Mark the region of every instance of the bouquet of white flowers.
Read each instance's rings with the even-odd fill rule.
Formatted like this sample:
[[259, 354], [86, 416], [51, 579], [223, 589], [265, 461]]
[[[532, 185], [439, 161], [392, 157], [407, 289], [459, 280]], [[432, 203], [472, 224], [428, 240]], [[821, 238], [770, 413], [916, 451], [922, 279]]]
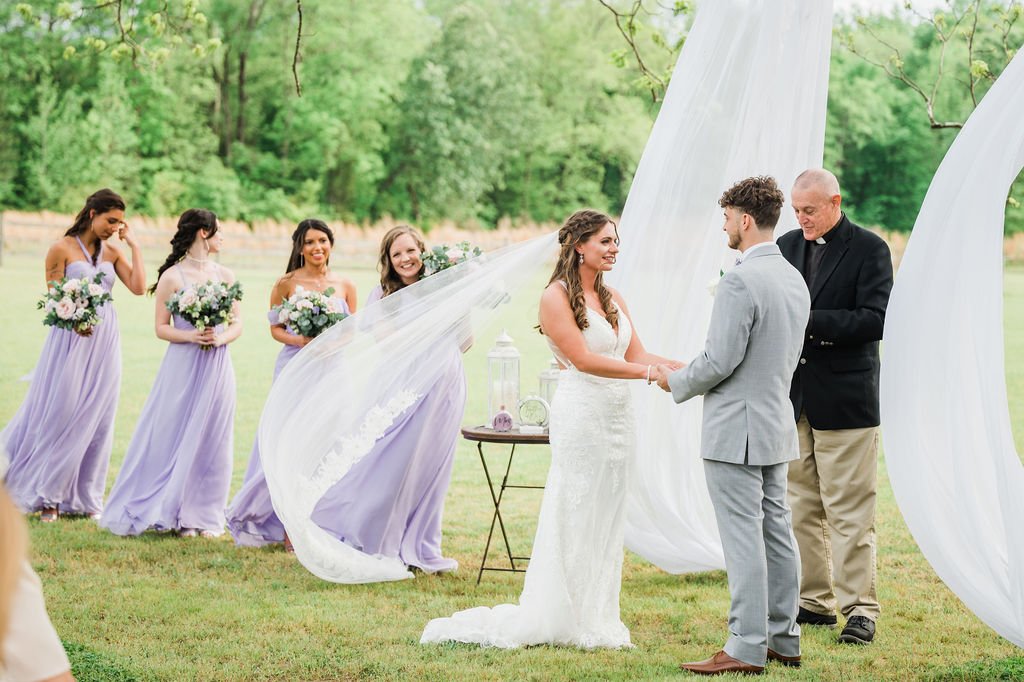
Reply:
[[332, 298], [334, 288], [329, 288], [322, 292], [307, 290], [300, 286], [296, 286], [295, 292], [280, 304], [272, 308], [271, 320], [276, 319], [278, 324], [284, 325], [288, 331], [294, 334], [314, 338], [330, 327], [348, 316], [338, 301]]
[[37, 308], [45, 310], [43, 324], [73, 331], [85, 336], [89, 336], [94, 326], [102, 321], [97, 311], [101, 306], [112, 300], [112, 296], [102, 286], [103, 273], [97, 273], [93, 278], [71, 278], [65, 277], [59, 281], [52, 281], [45, 296], [37, 302]]
[[429, 250], [422, 253], [421, 257], [424, 267], [421, 279], [464, 262], [483, 253], [479, 247], [473, 246], [467, 241], [457, 242], [454, 246], [438, 245]]
[[[197, 285], [188, 285], [171, 296], [165, 305], [172, 314], [177, 314], [192, 325], [199, 331], [222, 324], [230, 324], [233, 320], [233, 304], [242, 299], [243, 293], [239, 281], [229, 285], [222, 282], [207, 281], [206, 283]], [[206, 350], [209, 346], [204, 345], [200, 347]]]

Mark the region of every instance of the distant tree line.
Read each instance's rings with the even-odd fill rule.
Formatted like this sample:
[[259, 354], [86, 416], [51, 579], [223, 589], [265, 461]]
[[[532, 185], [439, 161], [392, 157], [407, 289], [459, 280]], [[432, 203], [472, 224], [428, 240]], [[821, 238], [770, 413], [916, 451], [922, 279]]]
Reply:
[[[131, 199], [133, 212], [171, 215], [188, 206], [206, 206], [229, 218], [293, 220], [310, 214], [361, 222], [389, 215], [427, 226], [444, 219], [487, 227], [504, 218], [517, 222], [557, 221], [581, 205], [621, 211], [635, 168], [693, 14], [693, 2], [664, 3], [602, 0], [392, 0], [382, 3], [353, 0], [180, 0], [99, 0], [0, 2], [0, 207], [72, 211], [97, 186], [110, 185]], [[931, 177], [956, 131], [932, 124], [962, 122], [1024, 39], [1020, 2], [955, 1], [949, 11], [925, 16], [908, 12], [838, 21], [832, 59], [825, 163], [838, 172], [850, 207], [861, 223], [909, 231]], [[1009, 227], [1024, 230], [1024, 219], [1010, 202]]]

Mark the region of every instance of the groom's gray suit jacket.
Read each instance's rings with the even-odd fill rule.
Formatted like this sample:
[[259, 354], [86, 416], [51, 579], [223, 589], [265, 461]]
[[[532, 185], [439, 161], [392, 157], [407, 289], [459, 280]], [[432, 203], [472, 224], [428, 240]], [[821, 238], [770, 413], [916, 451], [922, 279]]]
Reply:
[[775, 244], [756, 248], [736, 267], [724, 274], [717, 288], [705, 349], [690, 365], [668, 376], [674, 400], [681, 403], [697, 395], [704, 395], [701, 456], [705, 459], [737, 464], [772, 465], [800, 458], [789, 393], [792, 377], [800, 357], [810, 306], [808, 289], [800, 273], [787, 262]]

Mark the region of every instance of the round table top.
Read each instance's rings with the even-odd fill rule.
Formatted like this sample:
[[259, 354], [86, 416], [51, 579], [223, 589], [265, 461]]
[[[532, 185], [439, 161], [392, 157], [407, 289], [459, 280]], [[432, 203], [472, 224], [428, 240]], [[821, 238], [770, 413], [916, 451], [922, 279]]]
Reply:
[[549, 438], [547, 430], [539, 434], [522, 434], [517, 427], [507, 432], [499, 432], [483, 425], [471, 427], [464, 427], [460, 430], [464, 438], [471, 441], [520, 444], [549, 444]]

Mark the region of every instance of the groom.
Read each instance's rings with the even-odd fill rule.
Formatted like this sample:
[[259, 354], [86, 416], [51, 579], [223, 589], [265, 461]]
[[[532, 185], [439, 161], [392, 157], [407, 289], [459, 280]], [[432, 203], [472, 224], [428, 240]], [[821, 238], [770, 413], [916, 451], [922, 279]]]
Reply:
[[720, 197], [730, 247], [742, 252], [735, 268], [724, 274], [718, 285], [705, 348], [687, 367], [673, 372], [667, 367], [659, 367], [659, 385], [679, 403], [704, 394], [701, 455], [723, 547], [731, 597], [728, 639], [723, 649], [706, 661], [682, 664], [683, 670], [712, 676], [728, 672], [762, 674], [768, 658], [789, 666], [800, 665], [800, 630], [796, 622], [799, 594], [799, 559], [786, 500], [788, 461], [799, 458], [797, 435], [789, 395], [790, 381], [799, 360], [809, 313], [809, 294], [801, 274], [783, 258], [772, 237], [785, 198], [772, 177], [752, 177], [737, 183]]

